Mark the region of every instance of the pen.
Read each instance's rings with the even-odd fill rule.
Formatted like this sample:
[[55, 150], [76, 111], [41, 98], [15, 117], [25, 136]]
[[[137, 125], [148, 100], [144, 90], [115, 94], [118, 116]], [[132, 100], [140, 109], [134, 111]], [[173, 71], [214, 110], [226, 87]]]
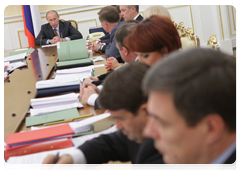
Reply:
[[58, 152], [54, 159], [53, 164], [56, 164], [58, 160], [59, 156], [59, 152]]

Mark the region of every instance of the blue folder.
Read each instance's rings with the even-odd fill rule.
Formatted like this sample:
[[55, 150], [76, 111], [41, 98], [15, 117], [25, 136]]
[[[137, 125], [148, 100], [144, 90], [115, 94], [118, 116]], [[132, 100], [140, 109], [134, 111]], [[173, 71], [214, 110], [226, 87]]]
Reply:
[[74, 85], [70, 86], [66, 86], [60, 87], [51, 88], [41, 89], [37, 89], [37, 97], [43, 97], [47, 96], [58, 95], [66, 93], [75, 92], [79, 92], [80, 85]]

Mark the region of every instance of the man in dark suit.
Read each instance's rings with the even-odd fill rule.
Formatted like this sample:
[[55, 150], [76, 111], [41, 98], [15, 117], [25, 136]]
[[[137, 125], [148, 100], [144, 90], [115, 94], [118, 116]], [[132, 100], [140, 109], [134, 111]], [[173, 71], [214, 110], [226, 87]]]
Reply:
[[124, 19], [125, 21], [130, 20], [135, 20], [142, 21], [143, 19], [143, 18], [139, 13], [139, 5], [120, 5], [121, 15]]
[[65, 22], [59, 21], [59, 17], [58, 13], [54, 10], [50, 10], [52, 11], [48, 11], [46, 15], [46, 18], [48, 22], [47, 24], [42, 25], [41, 30], [38, 35], [35, 41], [35, 45], [39, 45], [54, 44], [58, 42], [64, 41], [68, 41], [82, 38], [82, 34], [72, 26], [70, 22]]
[[92, 43], [92, 47], [91, 47], [94, 52], [105, 52], [105, 54], [106, 58], [113, 57], [117, 59], [119, 63], [124, 63], [124, 61], [122, 59], [118, 49], [116, 47], [116, 43], [114, 37], [115, 33], [117, 29], [122, 23], [123, 22], [119, 22], [120, 17], [118, 12], [116, 8], [111, 6], [107, 6], [103, 8], [98, 12], [99, 18], [99, 19], [103, 28], [105, 31], [110, 33], [110, 41], [108, 45], [106, 45], [102, 43], [98, 43], [96, 42]]
[[[100, 93], [99, 98], [100, 104], [102, 108], [108, 109], [116, 124], [118, 131], [108, 134], [103, 135], [86, 142], [75, 150], [60, 157], [58, 163], [91, 163], [89, 164], [98, 163], [106, 163], [109, 161], [120, 161], [124, 162], [129, 161], [133, 163], [139, 164], [143, 163], [148, 164], [158, 164], [163, 163], [161, 153], [160, 155], [154, 147], [152, 139], [146, 138], [143, 137], [143, 130], [148, 118], [146, 107], [147, 97], [142, 93], [141, 84], [143, 78], [149, 67], [145, 64], [138, 62], [133, 62], [115, 71], [108, 76]], [[52, 163], [54, 159], [55, 155], [50, 155], [44, 159], [44, 163]]]
[[186, 164], [231, 164], [235, 162], [236, 158], [236, 58], [212, 49], [202, 48], [195, 48], [189, 50], [173, 53], [160, 62], [154, 65], [145, 76], [142, 86], [148, 97], [147, 109], [150, 116], [147, 124], [144, 130], [145, 135], [154, 139], [154, 145], [163, 156], [163, 162], [173, 164], [177, 163]]

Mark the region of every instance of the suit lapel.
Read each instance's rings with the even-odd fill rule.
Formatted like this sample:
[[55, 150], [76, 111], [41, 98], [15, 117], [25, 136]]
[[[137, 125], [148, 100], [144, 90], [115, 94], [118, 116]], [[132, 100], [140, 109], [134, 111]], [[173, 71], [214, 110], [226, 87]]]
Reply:
[[47, 32], [49, 33], [49, 37], [52, 37], [52, 39], [55, 35], [53, 30], [50, 24], [49, 23], [47, 29], [48, 27], [48, 31]]
[[64, 23], [61, 21], [59, 21], [59, 31], [60, 37], [64, 38], [65, 33], [64, 32]]
[[149, 157], [153, 156], [155, 152], [156, 154], [157, 152], [153, 147], [153, 140], [151, 139], [145, 139], [144, 141], [139, 148], [139, 150], [135, 161], [135, 165], [136, 169], [139, 169], [145, 161], [149, 159]]

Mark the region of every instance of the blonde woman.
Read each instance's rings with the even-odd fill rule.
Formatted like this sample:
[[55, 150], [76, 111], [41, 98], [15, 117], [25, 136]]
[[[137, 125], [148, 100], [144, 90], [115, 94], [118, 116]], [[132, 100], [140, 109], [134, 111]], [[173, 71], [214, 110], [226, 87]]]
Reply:
[[170, 20], [171, 18], [171, 16], [168, 10], [163, 6], [159, 5], [154, 5], [156, 6], [151, 6], [146, 9], [143, 13], [144, 13], [143, 15], [144, 19], [148, 18], [152, 15], [160, 15], [168, 17]]

